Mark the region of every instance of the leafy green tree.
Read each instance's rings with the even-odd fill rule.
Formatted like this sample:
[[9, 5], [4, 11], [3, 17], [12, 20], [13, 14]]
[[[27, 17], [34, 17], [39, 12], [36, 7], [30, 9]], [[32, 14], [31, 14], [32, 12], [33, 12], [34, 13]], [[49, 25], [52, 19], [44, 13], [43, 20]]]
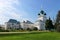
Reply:
[[27, 31], [32, 31], [32, 29], [28, 28], [27, 27]]
[[50, 16], [49, 19], [46, 20], [46, 26], [45, 24], [46, 30], [48, 30], [54, 29], [54, 28], [51, 18], [50, 20]]
[[60, 11], [59, 9], [56, 19], [56, 23], [59, 24], [60, 22]]
[[33, 30], [35, 30], [35, 31], [39, 29], [36, 27], [34, 27]]
[[60, 32], [60, 11], [59, 9], [57, 16], [56, 17], [56, 21], [55, 26], [56, 30]]

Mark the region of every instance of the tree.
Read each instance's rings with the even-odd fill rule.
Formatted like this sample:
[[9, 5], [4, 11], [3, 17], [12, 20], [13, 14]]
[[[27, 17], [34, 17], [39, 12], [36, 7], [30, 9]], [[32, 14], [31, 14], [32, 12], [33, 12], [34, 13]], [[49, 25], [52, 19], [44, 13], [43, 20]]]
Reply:
[[32, 29], [28, 28], [27, 27], [27, 31], [32, 31]]
[[54, 29], [54, 28], [51, 18], [50, 20], [50, 16], [49, 19], [46, 20], [46, 26], [45, 24], [46, 30], [48, 30]]
[[36, 27], [34, 27], [33, 30], [35, 30], [35, 31], [39, 29]]
[[60, 23], [60, 11], [59, 9], [56, 19], [56, 23]]
[[56, 18], [56, 23], [55, 24], [56, 30], [60, 32], [60, 10], [59, 10], [57, 15]]

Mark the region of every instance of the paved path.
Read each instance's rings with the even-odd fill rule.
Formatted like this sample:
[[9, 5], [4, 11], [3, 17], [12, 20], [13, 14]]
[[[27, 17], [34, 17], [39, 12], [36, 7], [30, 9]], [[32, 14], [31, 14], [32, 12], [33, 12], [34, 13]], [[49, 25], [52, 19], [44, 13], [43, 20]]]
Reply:
[[45, 31], [32, 31], [30, 32], [0, 32], [0, 34], [9, 34], [20, 33], [33, 33], [36, 32], [34, 33], [43, 32], [47, 32]]

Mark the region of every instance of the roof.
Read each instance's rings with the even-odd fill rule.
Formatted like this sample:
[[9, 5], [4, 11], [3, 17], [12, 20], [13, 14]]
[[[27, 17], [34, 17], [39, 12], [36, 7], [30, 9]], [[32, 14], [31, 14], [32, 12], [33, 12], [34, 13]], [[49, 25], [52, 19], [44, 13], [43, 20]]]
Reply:
[[34, 24], [30, 21], [26, 20], [27, 21], [23, 21], [23, 23], [30, 24]]
[[45, 15], [47, 14], [42, 10], [41, 10], [39, 14], [38, 12], [38, 15], [42, 14]]
[[15, 23], [19, 24], [21, 22], [18, 22], [18, 21], [14, 19], [11, 19], [7, 22], [11, 23]]

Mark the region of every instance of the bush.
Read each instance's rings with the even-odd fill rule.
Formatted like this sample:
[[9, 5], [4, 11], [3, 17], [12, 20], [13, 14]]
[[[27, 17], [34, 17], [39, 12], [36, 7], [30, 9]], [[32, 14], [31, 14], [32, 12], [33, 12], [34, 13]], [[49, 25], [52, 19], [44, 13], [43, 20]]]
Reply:
[[24, 30], [22, 27], [21, 30]]
[[39, 29], [36, 27], [34, 27], [33, 30], [35, 30], [35, 31]]
[[0, 32], [9, 32], [9, 30], [1, 30], [0, 28]]
[[32, 31], [32, 29], [28, 28], [27, 29], [28, 31]]

